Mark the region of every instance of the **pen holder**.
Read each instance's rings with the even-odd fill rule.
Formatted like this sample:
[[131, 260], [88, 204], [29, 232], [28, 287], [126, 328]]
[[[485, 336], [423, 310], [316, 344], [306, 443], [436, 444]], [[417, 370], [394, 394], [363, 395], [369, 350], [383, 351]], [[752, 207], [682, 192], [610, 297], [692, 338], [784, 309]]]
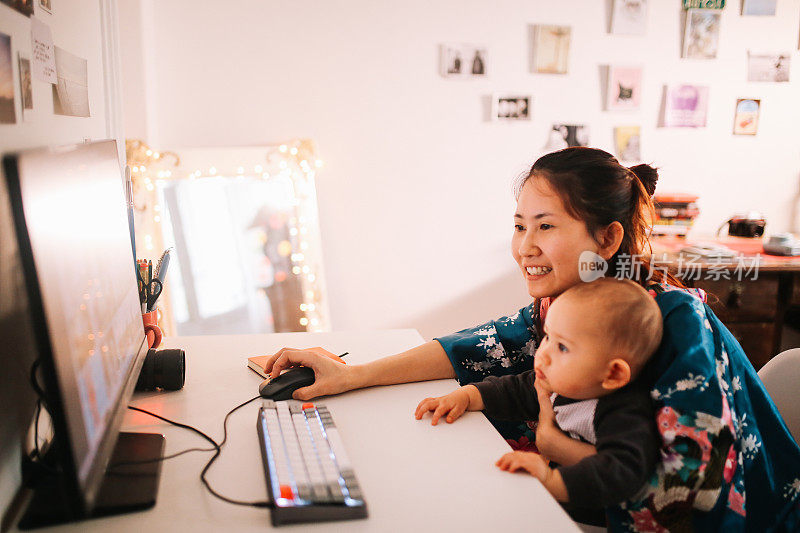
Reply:
[[142, 314], [142, 318], [145, 332], [147, 339], [149, 348], [156, 348], [160, 345], [162, 338], [162, 332], [160, 328], [157, 324], [158, 316], [158, 310], [157, 308], [152, 311]]

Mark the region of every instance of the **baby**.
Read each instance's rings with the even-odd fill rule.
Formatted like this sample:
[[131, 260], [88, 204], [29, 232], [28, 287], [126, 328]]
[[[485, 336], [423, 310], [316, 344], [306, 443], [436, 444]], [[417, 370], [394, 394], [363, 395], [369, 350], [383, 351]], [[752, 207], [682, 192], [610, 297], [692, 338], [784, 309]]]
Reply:
[[[416, 407], [416, 419], [433, 410], [432, 425], [444, 415], [450, 424], [467, 410], [482, 410], [491, 418], [512, 420], [539, 420], [539, 424], [553, 428], [540, 427], [537, 431], [537, 445], [542, 454], [518, 451], [507, 453], [496, 462], [497, 466], [508, 471], [525, 470], [540, 480], [556, 499], [578, 509], [595, 509], [621, 503], [638, 493], [655, 469], [660, 441], [648, 388], [635, 380], [645, 363], [659, 346], [662, 334], [662, 317], [656, 302], [642, 287], [628, 280], [603, 278], [568, 289], [554, 300], [547, 313], [543, 337], [534, 357], [534, 369], [521, 374], [487, 378], [483, 381], [465, 386], [445, 396], [425, 399]], [[552, 469], [549, 460], [560, 464]]]

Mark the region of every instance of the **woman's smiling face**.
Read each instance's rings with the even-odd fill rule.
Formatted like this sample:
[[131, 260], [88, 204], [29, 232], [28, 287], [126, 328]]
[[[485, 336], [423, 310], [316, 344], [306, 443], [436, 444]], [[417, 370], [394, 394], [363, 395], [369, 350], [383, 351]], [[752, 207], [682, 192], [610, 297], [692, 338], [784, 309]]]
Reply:
[[534, 298], [555, 297], [581, 281], [579, 274], [579, 256], [585, 251], [600, 252], [600, 244], [588, 233], [585, 223], [569, 214], [559, 196], [547, 181], [534, 175], [526, 181], [517, 201], [517, 208], [514, 217], [514, 232], [512, 240], [512, 254], [520, 268], [527, 285], [528, 293]]

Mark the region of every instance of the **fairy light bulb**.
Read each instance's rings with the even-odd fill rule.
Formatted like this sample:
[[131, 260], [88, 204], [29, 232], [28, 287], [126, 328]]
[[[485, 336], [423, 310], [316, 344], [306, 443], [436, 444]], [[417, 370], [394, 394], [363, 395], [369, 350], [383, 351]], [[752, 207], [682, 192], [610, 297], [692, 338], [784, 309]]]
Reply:
[[308, 325], [309, 320], [305, 317], [301, 317], [299, 321], [301, 325], [305, 326]]

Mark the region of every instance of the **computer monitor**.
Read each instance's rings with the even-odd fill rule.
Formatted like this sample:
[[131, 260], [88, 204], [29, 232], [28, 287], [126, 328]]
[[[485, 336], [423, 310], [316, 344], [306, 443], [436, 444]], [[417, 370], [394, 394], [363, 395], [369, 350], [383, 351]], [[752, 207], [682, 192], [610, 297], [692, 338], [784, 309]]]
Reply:
[[25, 281], [46, 406], [53, 420], [54, 438], [42, 471], [47, 479], [37, 489], [20, 527], [31, 527], [142, 508], [154, 504], [160, 470], [158, 460], [146, 463], [144, 475], [106, 476], [108, 464], [158, 458], [164, 449], [162, 435], [121, 435], [118, 431], [148, 350], [141, 314], [124, 190], [115, 140], [68, 146], [25, 151], [5, 156], [3, 162], [9, 199]]

